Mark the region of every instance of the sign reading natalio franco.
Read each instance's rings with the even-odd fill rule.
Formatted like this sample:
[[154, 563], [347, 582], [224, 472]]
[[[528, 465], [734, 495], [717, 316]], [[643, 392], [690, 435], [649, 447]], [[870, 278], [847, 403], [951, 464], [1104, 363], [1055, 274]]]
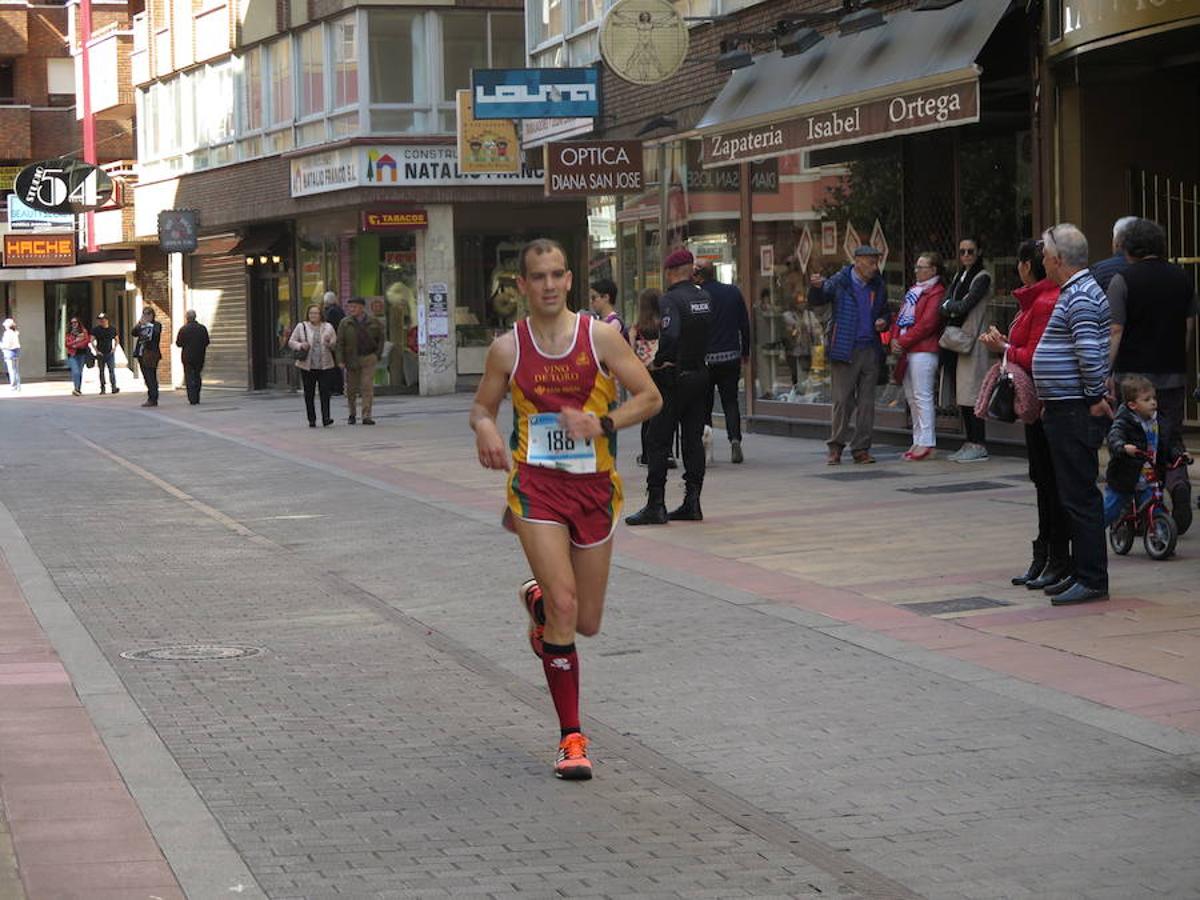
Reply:
[[3, 249], [4, 267], [70, 266], [76, 263], [76, 246], [74, 233], [44, 233], [31, 235], [9, 233], [4, 235]]
[[540, 186], [543, 181], [543, 169], [531, 165], [522, 152], [520, 170], [512, 173], [487, 172], [483, 173], [463, 172], [459, 166], [457, 149], [453, 145], [363, 145], [291, 159], [291, 197], [298, 197], [357, 187], [392, 188], [481, 185], [494, 186]]
[[643, 145], [639, 140], [620, 141], [587, 141], [550, 143], [545, 146], [545, 191], [548, 196], [582, 196], [604, 194], [643, 193]]
[[909, 92], [852, 105], [847, 105], [803, 116], [732, 132], [706, 135], [703, 139], [703, 162], [705, 166], [724, 165], [779, 156], [803, 150], [856, 143], [893, 135], [919, 132], [979, 121], [979, 82], [974, 78], [968, 81], [920, 91]]

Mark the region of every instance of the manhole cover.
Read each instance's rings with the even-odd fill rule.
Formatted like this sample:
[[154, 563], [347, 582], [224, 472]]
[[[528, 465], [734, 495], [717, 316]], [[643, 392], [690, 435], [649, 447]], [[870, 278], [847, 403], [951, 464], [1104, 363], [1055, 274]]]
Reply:
[[842, 472], [817, 474], [815, 477], [836, 481], [851, 481], [909, 477], [908, 473], [898, 472], [886, 469], [874, 468], [860, 468]]
[[902, 491], [920, 495], [951, 494], [956, 493], [985, 491], [1011, 488], [1010, 484], [994, 481], [975, 481], [946, 484], [941, 484], [897, 489]]
[[248, 646], [225, 646], [206, 644], [190, 644], [153, 648], [141, 650], [126, 651], [121, 654], [122, 658], [139, 661], [216, 661], [254, 657], [264, 652], [263, 648]]
[[897, 604], [902, 607], [924, 615], [930, 616], [953, 613], [958, 613], [990, 608], [1003, 607], [1014, 605], [1011, 601], [1001, 600], [979, 596], [929, 601], [923, 601]]

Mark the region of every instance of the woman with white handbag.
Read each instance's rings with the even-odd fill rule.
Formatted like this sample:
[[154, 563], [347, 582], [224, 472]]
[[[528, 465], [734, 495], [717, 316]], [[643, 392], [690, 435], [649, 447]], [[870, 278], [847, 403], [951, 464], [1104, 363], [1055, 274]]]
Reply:
[[330, 398], [334, 384], [336, 333], [331, 325], [325, 321], [321, 304], [311, 304], [306, 311], [306, 320], [297, 324], [290, 337], [288, 344], [295, 356], [295, 364], [301, 374], [306, 411], [309, 427], [316, 427], [316, 413], [314, 395], [319, 392], [323, 427], [328, 427], [334, 423], [330, 413]]

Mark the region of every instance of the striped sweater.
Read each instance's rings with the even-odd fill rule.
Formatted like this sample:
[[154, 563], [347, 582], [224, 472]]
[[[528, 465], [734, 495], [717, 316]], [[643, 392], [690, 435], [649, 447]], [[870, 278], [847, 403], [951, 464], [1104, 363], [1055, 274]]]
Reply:
[[1058, 300], [1033, 357], [1033, 374], [1039, 397], [1044, 401], [1083, 399], [1093, 403], [1106, 396], [1105, 382], [1109, 373], [1110, 315], [1108, 300], [1103, 290], [1087, 269], [1083, 269], [1063, 284]]

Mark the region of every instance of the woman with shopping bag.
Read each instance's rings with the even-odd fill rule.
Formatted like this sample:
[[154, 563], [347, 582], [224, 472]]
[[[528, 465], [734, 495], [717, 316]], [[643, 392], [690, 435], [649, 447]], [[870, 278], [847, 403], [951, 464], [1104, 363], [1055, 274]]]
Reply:
[[953, 397], [962, 417], [966, 439], [961, 448], [949, 457], [953, 461], [963, 463], [985, 461], [990, 457], [986, 448], [985, 423], [975, 415], [974, 410], [980, 387], [989, 367], [988, 349], [977, 340], [985, 328], [985, 319], [993, 288], [992, 275], [985, 268], [978, 241], [973, 238], [964, 238], [958, 243], [959, 268], [947, 291], [941, 309], [945, 325], [939, 346], [952, 353], [943, 378], [943, 397]]

